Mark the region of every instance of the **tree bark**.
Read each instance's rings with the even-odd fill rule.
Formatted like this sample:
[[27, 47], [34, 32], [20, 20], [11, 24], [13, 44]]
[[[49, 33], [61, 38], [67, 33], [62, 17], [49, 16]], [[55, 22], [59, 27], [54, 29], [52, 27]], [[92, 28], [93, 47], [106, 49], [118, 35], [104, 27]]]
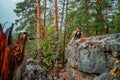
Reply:
[[44, 14], [44, 23], [43, 30], [44, 28], [43, 33], [43, 34], [46, 38], [47, 39], [48, 39], [48, 35], [46, 29], [46, 6], [47, 8], [46, 0], [44, 0], [44, 7], [45, 5]]
[[45, 5], [44, 14], [44, 27], [46, 27], [46, 0], [44, 0], [44, 7]]
[[55, 22], [56, 36], [56, 42], [57, 40], [56, 49], [56, 54], [55, 65], [56, 63], [55, 70], [55, 77], [58, 78], [59, 78], [59, 76], [58, 72], [59, 74], [58, 69], [58, 57], [60, 44], [59, 41], [59, 35], [58, 22], [58, 11], [57, 0], [54, 0], [54, 12]]
[[60, 28], [60, 40], [62, 37], [62, 29], [64, 16], [64, 10], [65, 4], [65, 0], [63, 2], [63, 3], [61, 15], [61, 19]]
[[108, 15], [108, 5], [107, 3], [105, 9], [106, 7], [106, 34], [110, 33], [109, 32], [108, 21], [108, 17], [107, 19]]
[[[89, 8], [88, 3], [89, 5], [88, 1], [90, 1], [89, 0], [85, 1], [85, 15], [87, 19], [89, 13], [88, 12], [88, 6]], [[89, 26], [88, 19], [86, 24], [87, 32], [87, 36], [89, 36]]]
[[59, 36], [58, 27], [58, 9], [57, 4], [57, 0], [54, 0], [54, 4], [55, 8], [54, 10], [55, 22], [56, 34], [56, 39], [59, 40]]
[[[24, 34], [19, 35], [17, 42], [13, 43], [9, 44], [11, 45], [6, 45], [6, 44], [9, 40], [11, 38], [6, 39], [3, 32], [0, 30], [0, 39], [2, 43], [0, 43], [0, 80], [13, 80], [14, 72], [16, 68], [16, 67], [20, 66], [21, 62], [22, 63], [24, 56], [25, 45], [27, 38], [27, 33], [22, 33]], [[11, 33], [13, 32], [11, 31], [13, 30], [9, 30], [12, 32], [8, 32]], [[11, 28], [12, 27], [8, 28], [11, 29]], [[10, 35], [8, 34], [6, 34], [8, 35]], [[13, 34], [10, 34], [11, 35]]]
[[37, 37], [37, 49], [38, 53], [37, 51], [39, 62], [40, 66], [42, 64], [42, 60], [41, 57], [42, 59], [41, 51], [40, 40], [41, 28], [41, 13], [40, 9], [41, 11], [40, 4], [41, 0], [37, 0], [37, 21], [36, 19], [37, 23], [37, 35], [36, 33]]
[[[65, 45], [66, 41], [65, 43], [66, 39], [66, 32], [67, 24], [67, 20], [65, 22], [64, 31], [64, 35], [63, 46], [62, 59], [62, 67], [66, 66], [64, 65], [65, 57]], [[66, 18], [64, 19], [67, 19], [68, 10], [68, 0], [65, 2], [67, 2], [66, 5]], [[66, 0], [64, 0], [64, 1], [65, 1]]]

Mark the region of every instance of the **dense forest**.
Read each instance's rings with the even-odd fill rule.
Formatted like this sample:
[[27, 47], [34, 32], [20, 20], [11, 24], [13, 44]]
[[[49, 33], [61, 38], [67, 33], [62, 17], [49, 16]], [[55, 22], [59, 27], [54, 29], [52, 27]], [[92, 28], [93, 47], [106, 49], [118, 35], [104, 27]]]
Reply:
[[[29, 37], [26, 47], [26, 52], [27, 56], [30, 56], [35, 57], [36, 55], [40, 55], [39, 56], [38, 60], [36, 57], [36, 60], [42, 65], [45, 70], [49, 70], [51, 67], [52, 63], [58, 56], [61, 62], [63, 58], [64, 60], [65, 47], [69, 42], [71, 37], [72, 31], [74, 31], [76, 27], [79, 27], [81, 30], [83, 34], [82, 35], [83, 37], [87, 37], [95, 35], [99, 35], [116, 33], [120, 32], [120, 1], [118, 0], [71, 0], [37, 0], [37, 3], [36, 0], [25, 0], [22, 2], [20, 2], [16, 4], [16, 8], [14, 11], [19, 18], [19, 19], [16, 20], [16, 24], [20, 24], [19, 25], [16, 29], [17, 32], [24, 31], [28, 32], [30, 34]], [[16, 36], [17, 34], [18, 33], [14, 34]]]
[[[16, 9], [14, 9], [14, 11], [18, 17], [18, 19], [14, 21], [17, 26], [15, 30], [17, 31], [13, 34], [13, 38], [16, 42], [18, 34], [26, 31], [28, 34], [28, 38], [26, 43], [25, 54], [26, 58], [28, 58], [33, 57], [38, 64], [42, 66], [42, 67], [45, 71], [49, 71], [53, 69], [54, 67], [57, 68], [61, 68], [65, 66], [65, 62], [66, 62], [64, 55], [65, 55], [65, 49], [70, 40], [72, 36], [72, 32], [77, 28], [75, 27], [79, 27], [82, 32], [82, 37], [88, 37], [98, 35], [110, 34], [119, 33], [120, 31], [120, 0], [25, 0], [16, 4]], [[57, 72], [56, 75], [57, 77]]]

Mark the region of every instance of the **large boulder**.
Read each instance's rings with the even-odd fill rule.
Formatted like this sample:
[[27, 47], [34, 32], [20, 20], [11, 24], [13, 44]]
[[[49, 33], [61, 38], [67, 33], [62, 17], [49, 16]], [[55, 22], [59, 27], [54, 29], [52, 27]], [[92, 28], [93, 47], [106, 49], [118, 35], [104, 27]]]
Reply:
[[31, 58], [27, 60], [27, 63], [25, 71], [23, 74], [23, 80], [49, 80], [49, 79], [46, 72], [37, 64], [33, 58]]
[[12, 80], [49, 80], [49, 77], [48, 77], [46, 72], [42, 69], [40, 65], [38, 65], [38, 62], [37, 64], [33, 58], [28, 58], [30, 59], [24, 60], [26, 62], [22, 62], [24, 63], [18, 68], [17, 69], [14, 75], [14, 79]]
[[[95, 78], [97, 76], [99, 76], [105, 73], [109, 73], [112, 68], [113, 68], [114, 62], [114, 61], [112, 60], [113, 54], [116, 50], [119, 54], [120, 50], [120, 33], [116, 34], [100, 36], [95, 36], [86, 38], [82, 38], [73, 42], [72, 44], [68, 44], [68, 47], [66, 49], [66, 54], [65, 54], [67, 61], [67, 70], [70, 75], [71, 78], [69, 79], [74, 80], [89, 80]], [[80, 78], [75, 79], [78, 76], [85, 76]], [[85, 78], [88, 74], [91, 74], [87, 77], [89, 78]], [[107, 80], [106, 78], [105, 80]]]

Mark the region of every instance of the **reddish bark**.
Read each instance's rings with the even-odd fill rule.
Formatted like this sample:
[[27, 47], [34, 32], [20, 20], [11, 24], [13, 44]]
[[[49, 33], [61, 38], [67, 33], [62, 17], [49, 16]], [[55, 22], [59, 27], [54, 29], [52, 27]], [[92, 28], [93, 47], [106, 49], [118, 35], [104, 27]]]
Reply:
[[3, 32], [2, 31], [1, 29], [0, 34], [0, 42], [1, 40], [0, 45], [0, 80], [12, 80], [14, 74], [15, 68], [15, 67], [19, 66], [22, 61], [24, 56], [23, 57], [24, 53], [24, 49], [27, 35], [26, 33], [22, 34], [18, 37], [18, 41], [17, 42], [13, 44], [13, 43], [9, 45], [6, 45], [6, 44], [8, 40], [6, 40]]
[[4, 35], [2, 31], [0, 31], [0, 73], [1, 71], [1, 70], [3, 62], [2, 59], [3, 61], [3, 57], [4, 53], [3, 53], [5, 49], [5, 44], [6, 46], [5, 42], [6, 43]]

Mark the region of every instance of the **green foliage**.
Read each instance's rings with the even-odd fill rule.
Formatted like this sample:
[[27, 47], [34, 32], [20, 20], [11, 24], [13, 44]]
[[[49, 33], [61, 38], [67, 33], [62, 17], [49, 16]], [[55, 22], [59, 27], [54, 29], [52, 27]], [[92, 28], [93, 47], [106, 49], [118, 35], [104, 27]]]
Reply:
[[20, 2], [16, 4], [16, 9], [14, 9], [14, 11], [19, 18], [19, 19], [16, 20], [16, 24], [19, 23], [20, 25], [16, 30], [18, 31], [26, 29], [27, 26], [34, 26], [36, 21], [36, 10], [37, 12], [36, 7], [36, 0], [25, 0], [22, 2]]
[[[80, 27], [82, 31], [82, 32], [87, 34], [88, 33], [94, 35], [95, 35], [97, 31], [100, 35], [100, 32], [104, 32], [105, 35], [107, 29], [106, 27], [107, 25], [109, 29], [107, 30], [113, 30], [108, 32], [111, 33], [113, 33], [120, 32], [119, 28], [120, 28], [119, 24], [120, 20], [119, 22], [120, 17], [119, 19], [120, 11], [119, 13], [120, 7], [119, 8], [120, 4], [120, 3], [118, 0], [117, 2], [109, 0], [102, 0], [102, 2], [101, 3], [97, 3], [97, 1], [85, 0], [86, 1], [80, 0], [73, 0], [69, 2], [69, 8], [70, 10], [68, 14], [68, 18], [67, 20], [69, 24], [68, 24], [69, 26], [67, 35], [70, 39], [70, 36], [68, 36], [72, 34], [70, 34], [75, 28], [76, 27]], [[111, 17], [114, 16], [114, 18]], [[86, 14], [87, 12], [87, 16]], [[90, 34], [89, 36], [91, 36]]]
[[116, 33], [120, 32], [120, 1], [118, 1], [118, 4], [117, 2], [116, 6], [118, 10], [118, 13], [117, 11], [114, 19], [113, 19], [115, 24], [114, 28], [115, 26], [115, 32], [118, 32]]
[[[84, 33], [88, 36], [96, 35], [98, 31], [99, 36], [100, 34], [101, 36], [100, 32], [104, 31], [104, 35], [107, 29], [106, 26], [108, 26], [109, 33], [115, 33], [120, 32], [120, 2], [118, 1], [114, 2], [114, 0], [102, 0], [102, 1], [99, 5], [96, 1], [98, 0], [69, 0], [68, 11], [67, 19], [64, 18], [64, 23], [67, 22], [67, 26], [66, 41], [66, 46], [69, 42], [71, 37], [72, 37], [72, 32], [76, 29], [74, 28], [79, 27], [83, 33]], [[31, 41], [27, 42], [26, 49], [26, 53], [34, 57], [35, 56], [37, 52], [36, 37], [35, 37], [36, 35], [36, 0], [25, 0], [22, 2], [20, 2], [16, 4], [16, 8], [14, 11], [19, 18], [20, 19], [16, 20], [16, 23], [19, 23], [19, 25], [16, 29], [16, 31], [21, 31], [21, 30], [30, 32], [30, 34], [28, 38], [34, 38], [36, 39], [34, 40], [29, 40]], [[47, 4], [46, 22], [48, 37], [48, 39], [44, 38], [41, 38], [40, 43], [43, 55], [42, 53], [43, 64], [42, 66], [45, 70], [49, 70], [53, 65], [52, 61], [53, 62], [55, 60], [56, 56], [55, 50], [56, 48], [56, 38], [55, 27], [50, 25], [53, 25], [54, 19], [54, 15], [53, 4], [51, 4], [52, 2], [48, 5]], [[60, 51], [58, 55], [61, 61], [63, 46], [63, 32], [62, 34], [62, 38], [60, 44]], [[42, 11], [44, 11], [44, 7], [45, 8], [42, 3], [41, 10]], [[15, 41], [17, 38], [16, 36], [19, 34], [15, 34], [14, 37]], [[54, 64], [54, 66], [58, 66], [60, 67], [62, 65]], [[43, 24], [43, 16], [42, 16], [41, 17], [41, 21]], [[59, 18], [61, 17], [59, 13]], [[44, 12], [42, 12], [42, 14], [43, 15]], [[37, 62], [38, 62], [37, 58], [36, 61]], [[66, 24], [62, 25], [65, 26]], [[59, 12], [63, 10], [58, 11]], [[64, 33], [64, 28], [63, 31]], [[59, 7], [58, 9], [60, 9]]]
[[18, 37], [19, 33], [14, 33], [13, 36], [13, 40], [15, 43], [18, 39]]
[[56, 57], [56, 54], [54, 50], [55, 48], [56, 41], [55, 38], [56, 40], [55, 36], [55, 32], [54, 29], [55, 31], [54, 27], [50, 26], [51, 27], [47, 27], [48, 37], [48, 39], [45, 39], [41, 40], [40, 45], [42, 46], [41, 50], [42, 48], [42, 52], [43, 54], [42, 55], [43, 59], [42, 57], [43, 61], [43, 67], [45, 70], [49, 70], [50, 67], [51, 69], [52, 64], [53, 66], [52, 61], [54, 61]]

